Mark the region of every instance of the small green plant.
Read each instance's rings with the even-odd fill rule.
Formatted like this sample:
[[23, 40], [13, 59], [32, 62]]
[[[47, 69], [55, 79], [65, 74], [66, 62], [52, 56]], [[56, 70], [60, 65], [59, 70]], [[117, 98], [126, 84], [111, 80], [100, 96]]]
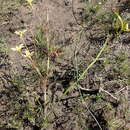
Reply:
[[94, 20], [99, 18], [96, 16], [99, 10], [100, 10], [102, 6], [103, 5], [99, 3], [94, 5], [92, 3], [88, 2], [86, 5], [85, 9], [84, 7], [85, 13], [85, 17], [84, 15], [85, 23], [87, 23], [87, 24], [92, 22]]
[[114, 28], [116, 32], [120, 32], [118, 31], [125, 32], [129, 32], [130, 30], [128, 26], [130, 26], [127, 24], [129, 23], [124, 20], [123, 19], [118, 12], [114, 9], [112, 10], [116, 17], [114, 21]]
[[8, 48], [6, 44], [6, 40], [2, 37], [0, 37], [0, 52], [8, 53], [6, 52], [8, 52]]
[[32, 4], [33, 0], [26, 0], [31, 7], [32, 7]]

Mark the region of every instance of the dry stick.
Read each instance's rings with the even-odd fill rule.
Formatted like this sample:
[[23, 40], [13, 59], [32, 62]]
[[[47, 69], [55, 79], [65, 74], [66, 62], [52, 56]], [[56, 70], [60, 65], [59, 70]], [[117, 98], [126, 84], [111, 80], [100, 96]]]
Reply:
[[[49, 58], [49, 54], [48, 54], [48, 56], [47, 56], [47, 68], [46, 68], [46, 71], [47, 71], [47, 76], [46, 77], [45, 80], [43, 80], [43, 83], [44, 83], [44, 106], [45, 108], [44, 108], [45, 119], [46, 119], [47, 107], [46, 104], [47, 104], [47, 94], [46, 93], [47, 93], [47, 82], [48, 82], [49, 68], [50, 67], [50, 58]], [[46, 19], [47, 19], [47, 25], [49, 24], [49, 9], [48, 8], [46, 9], [46, 16], [47, 18]], [[46, 37], [47, 37], [47, 49], [49, 53], [49, 47], [50, 45], [49, 45], [49, 34], [48, 34], [49, 32], [47, 32]], [[48, 29], [48, 30], [50, 30]], [[48, 27], [48, 26], [47, 26]]]
[[[118, 101], [118, 98], [113, 95], [109, 92], [105, 90], [101, 87], [100, 86], [99, 93], [102, 92], [104, 92], [111, 96], [113, 98]], [[87, 91], [90, 92], [95, 90], [89, 89], [84, 88], [80, 86], [79, 87], [80, 91], [81, 90]], [[124, 88], [123, 88], [116, 93], [115, 94], [119, 93], [120, 92], [126, 88], [125, 86]]]
[[127, 89], [127, 85], [126, 87], [124, 87], [115, 93], [116, 94], [117, 94], [124, 90], [125, 89]]
[[85, 106], [89, 112], [96, 122], [100, 129], [101, 130], [103, 130], [101, 126], [94, 115], [90, 110], [86, 104], [82, 96], [82, 102], [84, 106], [85, 104]]
[[100, 93], [101, 91], [106, 93], [112, 97], [114, 99], [118, 101], [118, 100], [119, 99], [114, 96], [109, 92], [105, 90], [101, 87], [99, 90]]

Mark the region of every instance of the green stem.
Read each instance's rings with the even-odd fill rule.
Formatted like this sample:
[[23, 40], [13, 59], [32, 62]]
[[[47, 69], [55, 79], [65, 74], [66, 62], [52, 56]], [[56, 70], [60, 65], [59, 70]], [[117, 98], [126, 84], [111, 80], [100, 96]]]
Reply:
[[115, 11], [113, 11], [119, 20], [121, 25], [121, 30], [124, 31], [124, 23], [120, 15]]

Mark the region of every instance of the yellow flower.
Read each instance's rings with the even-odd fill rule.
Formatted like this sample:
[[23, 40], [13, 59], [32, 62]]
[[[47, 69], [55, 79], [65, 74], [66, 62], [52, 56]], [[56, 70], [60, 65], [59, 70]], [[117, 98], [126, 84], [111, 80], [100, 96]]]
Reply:
[[97, 4], [102, 5], [102, 3], [100, 2]]
[[126, 23], [125, 26], [125, 31], [130, 31], [128, 23]]
[[26, 0], [31, 7], [32, 5], [33, 0]]
[[24, 33], [28, 30], [23, 30], [21, 31], [15, 31], [15, 35], [16, 33], [19, 37], [20, 35], [20, 38], [23, 38]]
[[16, 51], [20, 53], [21, 53], [22, 48], [24, 48], [24, 45], [23, 44], [19, 44], [21, 45], [14, 47], [16, 48], [11, 48], [11, 50]]
[[25, 50], [25, 54], [24, 57], [31, 59], [31, 58], [33, 54], [33, 52], [28, 51], [30, 50]]

